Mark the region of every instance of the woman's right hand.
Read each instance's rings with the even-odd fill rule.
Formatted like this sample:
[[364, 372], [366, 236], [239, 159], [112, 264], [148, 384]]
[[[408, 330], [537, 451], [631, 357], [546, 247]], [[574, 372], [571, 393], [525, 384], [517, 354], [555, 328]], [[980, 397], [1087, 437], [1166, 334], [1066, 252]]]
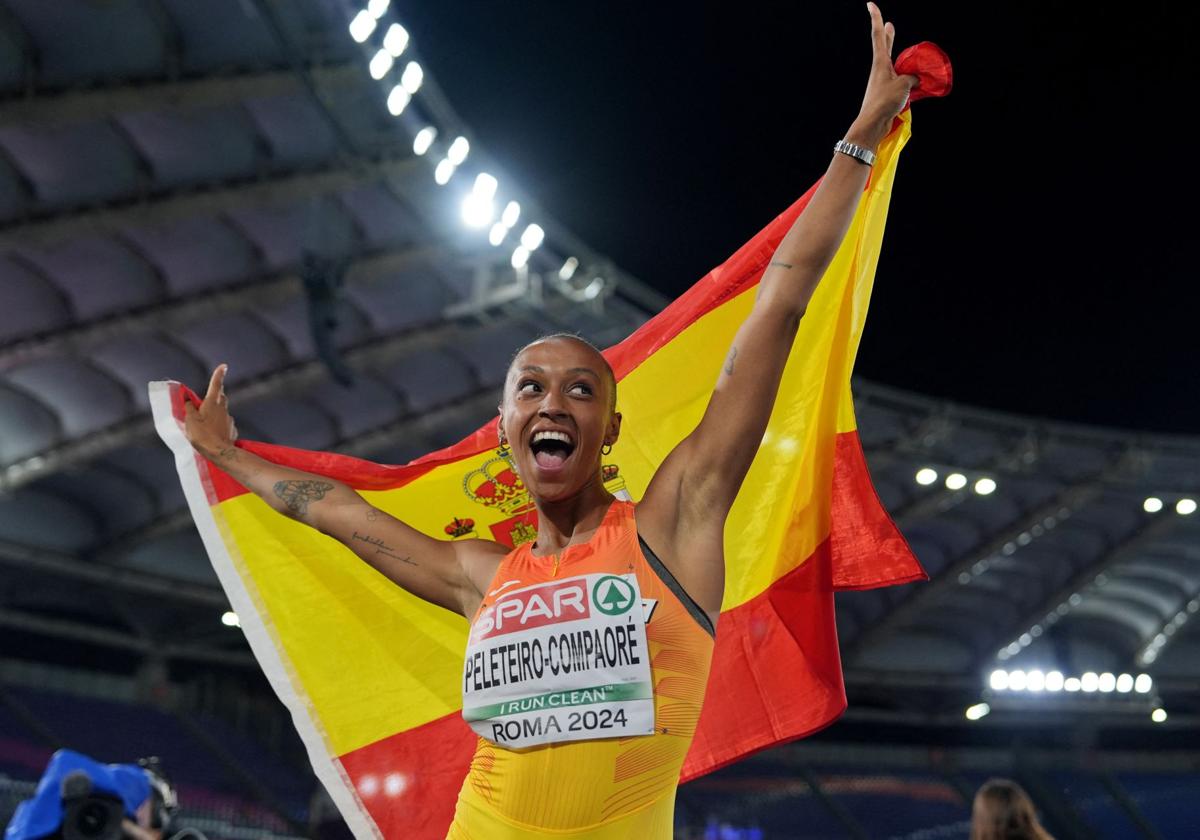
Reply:
[[185, 435], [194, 448], [207, 458], [214, 461], [226, 458], [234, 452], [237, 435], [236, 425], [228, 410], [228, 401], [224, 389], [224, 381], [227, 370], [227, 364], [221, 364], [213, 372], [206, 395], [198, 408], [189, 401], [185, 403]]

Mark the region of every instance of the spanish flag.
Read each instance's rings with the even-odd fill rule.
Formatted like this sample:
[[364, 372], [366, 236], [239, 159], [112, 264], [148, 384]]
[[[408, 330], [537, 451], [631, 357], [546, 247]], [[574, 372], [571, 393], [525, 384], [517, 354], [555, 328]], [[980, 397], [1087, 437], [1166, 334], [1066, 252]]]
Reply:
[[[807, 735], [831, 723], [846, 707], [834, 621], [834, 592], [915, 581], [925, 575], [873, 490], [856, 430], [849, 380], [867, 309], [899, 155], [910, 135], [910, 112], [904, 112], [883, 144], [851, 228], [803, 318], [768, 429], [724, 529], [727, 582], [705, 706], [682, 777], [690, 779], [768, 746]], [[198, 529], [257, 660], [292, 714], [315, 769], [358, 838], [444, 838], [475, 741], [460, 715], [461, 668], [468, 627], [465, 619], [403, 592], [336, 542], [275, 512], [191, 450], [182, 432], [184, 400], [197, 397], [177, 382], [156, 382], [149, 385], [157, 430], [171, 449]], [[612, 492], [639, 499], [656, 467], [700, 419], [735, 332], [752, 307], [757, 285], [777, 245], [810, 199], [812, 189], [735, 254], [627, 339], [605, 352], [617, 376], [624, 435], [602, 470]], [[488, 538], [515, 546], [536, 534], [535, 511], [521, 480], [498, 453], [494, 418], [463, 441], [403, 466], [384, 466], [345, 456], [246, 442], [238, 444], [270, 460], [346, 482], [376, 506], [441, 539]], [[897, 70], [920, 74], [922, 95], [949, 84], [949, 64], [933, 45], [922, 45], [897, 61]]]

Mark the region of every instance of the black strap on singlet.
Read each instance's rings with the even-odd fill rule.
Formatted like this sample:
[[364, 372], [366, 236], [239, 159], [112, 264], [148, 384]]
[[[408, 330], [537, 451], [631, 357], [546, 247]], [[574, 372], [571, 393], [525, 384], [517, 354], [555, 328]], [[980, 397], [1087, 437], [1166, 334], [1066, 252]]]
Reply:
[[689, 595], [639, 534], [638, 538], [640, 547], [647, 563], [660, 579], [677, 598], [687, 611], [708, 634], [715, 638], [715, 628], [710, 617]]

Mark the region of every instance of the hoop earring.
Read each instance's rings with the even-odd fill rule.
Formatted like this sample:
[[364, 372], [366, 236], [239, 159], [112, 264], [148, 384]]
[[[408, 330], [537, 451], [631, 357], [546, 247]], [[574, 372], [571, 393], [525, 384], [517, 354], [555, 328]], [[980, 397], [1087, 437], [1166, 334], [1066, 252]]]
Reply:
[[512, 453], [506, 439], [502, 436], [498, 436], [498, 441], [497, 454], [502, 458], [510, 461]]
[[601, 451], [601, 456], [607, 456], [611, 453], [613, 449], [613, 445], [611, 443], [607, 443], [602, 446]]

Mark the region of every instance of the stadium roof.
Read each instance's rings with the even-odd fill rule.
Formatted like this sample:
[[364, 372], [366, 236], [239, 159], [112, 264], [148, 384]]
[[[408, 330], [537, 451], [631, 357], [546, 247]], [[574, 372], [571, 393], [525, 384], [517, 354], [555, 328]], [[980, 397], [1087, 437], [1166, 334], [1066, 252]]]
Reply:
[[[341, 0], [115, 0], [103, 3], [0, 1], [0, 425], [0, 617], [7, 655], [50, 656], [61, 643], [238, 668], [254, 666], [243, 639], [218, 621], [227, 606], [191, 524], [170, 455], [152, 433], [145, 383], [169, 377], [201, 389], [215, 364], [227, 360], [235, 412], [243, 437], [398, 462], [457, 440], [490, 417], [511, 349], [546, 331], [577, 330], [603, 346], [621, 339], [663, 302], [538, 209], [536, 198], [510, 181], [444, 100], [416, 45], [400, 35], [396, 12], [373, 0], [370, 12]], [[932, 577], [930, 583], [839, 596], [839, 630], [852, 696], [868, 707], [915, 708], [930, 687], [955, 686], [947, 698], [1017, 696], [1007, 672], [1096, 676], [1096, 693], [1196, 707], [1200, 693], [1200, 579], [1200, 438], [1139, 435], [986, 412], [861, 382], [856, 385], [862, 439], [881, 496]], [[1146, 672], [1154, 681], [1145, 693], [1116, 677]], [[474, 194], [477, 216], [464, 222], [462, 203]], [[517, 220], [499, 220], [510, 201], [520, 204]], [[1004, 687], [987, 686], [996, 668], [1006, 672]], [[1098, 686], [1104, 673], [1114, 675], [1111, 693]]]

